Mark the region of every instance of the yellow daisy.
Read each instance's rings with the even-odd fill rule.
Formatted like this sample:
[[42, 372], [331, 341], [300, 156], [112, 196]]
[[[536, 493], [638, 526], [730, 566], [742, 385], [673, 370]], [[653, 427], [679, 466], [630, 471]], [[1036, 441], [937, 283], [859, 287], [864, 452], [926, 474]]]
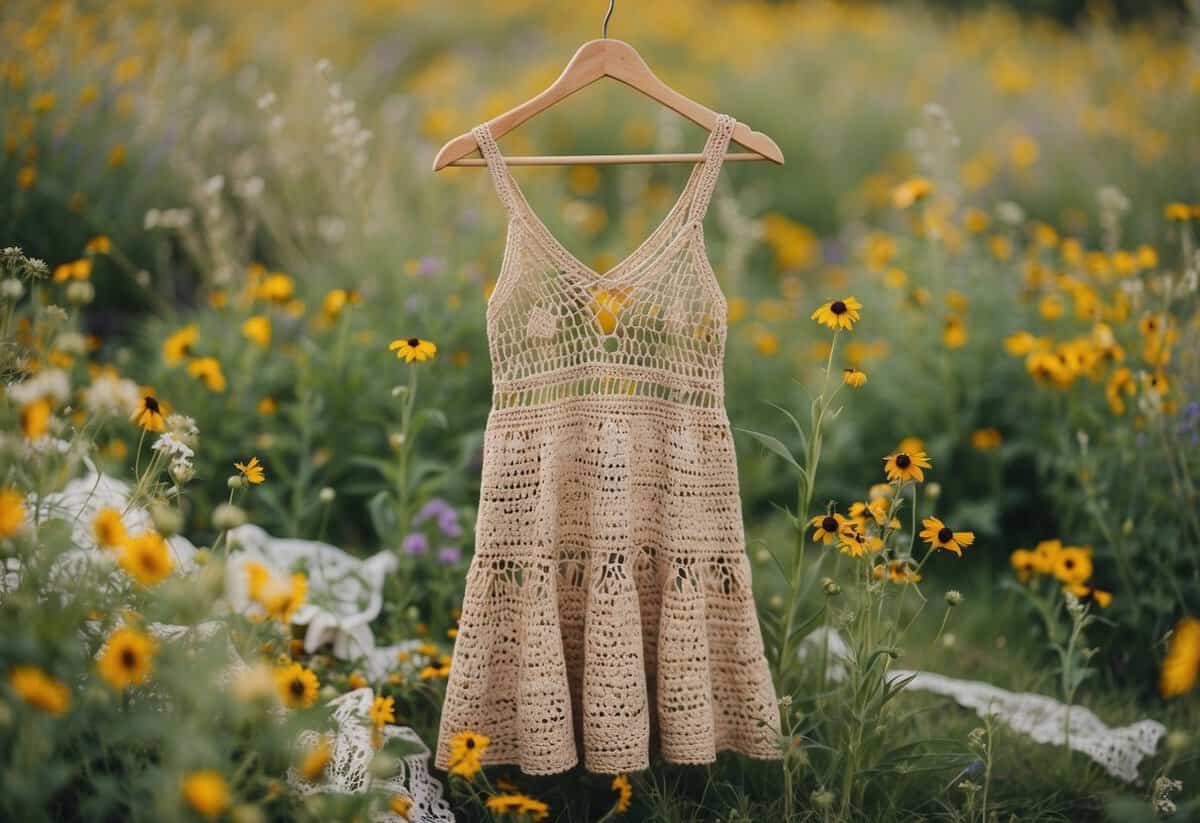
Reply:
[[975, 539], [973, 532], [967, 531], [955, 532], [945, 525], [939, 518], [923, 518], [922, 523], [925, 528], [918, 535], [930, 545], [931, 549], [945, 549], [952, 552], [961, 557], [963, 547], [972, 545]]
[[810, 520], [810, 525], [815, 529], [812, 538], [814, 542], [820, 542], [828, 545], [835, 540], [846, 526], [846, 519], [840, 514], [834, 512], [824, 515], [818, 515]]
[[1071, 546], [1062, 548], [1056, 556], [1053, 571], [1054, 576], [1061, 582], [1068, 585], [1081, 583], [1091, 578], [1093, 567], [1090, 548]]
[[233, 466], [242, 474], [246, 481], [252, 484], [259, 484], [265, 481], [265, 472], [264, 468], [257, 457], [253, 456], [247, 463], [235, 462]]
[[116, 689], [123, 689], [146, 682], [151, 672], [153, 659], [157, 649], [157, 643], [151, 637], [131, 628], [119, 628], [110, 635], [99, 658], [98, 669], [102, 677]]
[[146, 394], [131, 415], [131, 421], [145, 430], [152, 432], [161, 432], [165, 430], [165, 419], [163, 409], [159, 402], [154, 396]]
[[230, 804], [229, 789], [223, 776], [215, 770], [202, 770], [188, 773], [182, 782], [181, 793], [186, 803], [198, 814], [211, 819], [221, 814]]
[[923, 482], [924, 478], [923, 469], [931, 468], [931, 464], [926, 454], [922, 451], [898, 451], [884, 458], [885, 464], [885, 474], [890, 481], [903, 482], [910, 480], [917, 482]]
[[471, 731], [463, 731], [456, 734], [451, 738], [449, 746], [449, 773], [470, 779], [482, 769], [480, 759], [490, 743], [490, 737]]
[[24, 501], [24, 495], [14, 489], [5, 489], [0, 492], [0, 539], [4, 539], [15, 535], [24, 524], [26, 515]]
[[71, 704], [71, 693], [68, 687], [36, 666], [24, 665], [12, 668], [9, 677], [9, 685], [19, 698], [26, 703], [53, 716], [60, 716], [66, 713]]
[[199, 327], [195, 324], [189, 324], [169, 336], [164, 342], [162, 348], [163, 358], [167, 365], [174, 366], [191, 356], [193, 348], [199, 338]]
[[113, 548], [119, 546], [126, 540], [127, 536], [121, 513], [116, 508], [106, 507], [99, 510], [93, 520], [93, 533], [99, 546], [105, 548]]
[[843, 374], [843, 382], [853, 388], [857, 388], [863, 386], [867, 381], [867, 375], [863, 372], [855, 368], [845, 368]]
[[842, 329], [851, 330], [855, 322], [860, 319], [860, 312], [863, 306], [855, 297], [851, 296], [841, 300], [837, 300], [824, 304], [813, 312], [810, 318], [834, 330]]
[[323, 775], [329, 762], [332, 758], [332, 747], [328, 738], [322, 738], [319, 742], [309, 748], [296, 768], [304, 778], [310, 782], [315, 782]]
[[376, 728], [380, 728], [389, 723], [395, 722], [394, 703], [394, 698], [388, 697], [376, 696], [369, 710], [369, 715]]
[[389, 344], [389, 350], [396, 352], [397, 359], [402, 359], [409, 363], [416, 361], [425, 361], [433, 358], [437, 351], [437, 346], [433, 342], [414, 337], [394, 340]]
[[150, 586], [159, 582], [171, 573], [174, 566], [174, 562], [166, 542], [157, 532], [149, 531], [125, 541], [118, 559], [119, 565], [144, 586]]
[[314, 704], [318, 696], [319, 682], [315, 674], [310, 670], [296, 662], [290, 665], [276, 670], [276, 682], [282, 702], [290, 708], [308, 708]]

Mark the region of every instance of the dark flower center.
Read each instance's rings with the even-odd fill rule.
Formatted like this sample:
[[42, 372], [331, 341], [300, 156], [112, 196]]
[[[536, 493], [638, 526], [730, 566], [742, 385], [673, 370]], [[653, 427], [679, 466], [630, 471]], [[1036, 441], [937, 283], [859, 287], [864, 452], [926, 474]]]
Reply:
[[1066, 569], [1071, 570], [1075, 567], [1075, 563], [1074, 559], [1069, 558], [1064, 561], [1064, 565]]
[[475, 738], [467, 738], [465, 744], [468, 749], [473, 749], [476, 744]]
[[895, 459], [895, 464], [901, 469], [907, 469], [911, 464], [911, 459], [906, 453], [899, 453]]
[[846, 313], [847, 307], [844, 301], [839, 300], [833, 302], [830, 307], [831, 312], [836, 315], [840, 315]]
[[132, 669], [136, 668], [138, 661], [137, 656], [132, 649], [124, 649], [120, 655], [120, 660], [123, 667], [127, 669]]
[[144, 399], [144, 406], [147, 411], [156, 414], [160, 413], [160, 407], [158, 401], [152, 396], [146, 396]]
[[821, 528], [827, 532], [836, 532], [838, 525], [837, 520], [831, 516], [826, 516], [821, 523]]
[[406, 341], [408, 346], [415, 348], [419, 345], [419, 338], [410, 338]]
[[305, 692], [305, 688], [303, 682], [298, 679], [293, 679], [290, 685], [290, 691], [297, 696], [302, 696]]
[[946, 543], [950, 541], [953, 537], [953, 533], [951, 529], [947, 527], [942, 527], [937, 534], [937, 538], [939, 542]]

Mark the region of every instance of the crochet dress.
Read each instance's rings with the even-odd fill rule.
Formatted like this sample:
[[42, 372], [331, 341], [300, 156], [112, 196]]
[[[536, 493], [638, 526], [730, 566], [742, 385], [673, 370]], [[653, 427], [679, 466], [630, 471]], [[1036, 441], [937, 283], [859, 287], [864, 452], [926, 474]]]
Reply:
[[494, 396], [486, 427], [477, 526], [434, 762], [447, 769], [452, 736], [467, 729], [491, 738], [480, 762], [514, 764], [528, 774], [553, 774], [582, 763], [590, 772], [612, 774], [646, 769], [653, 748], [670, 762], [703, 764], [725, 749], [764, 759], [778, 757], [779, 709], [763, 650], [746, 555], [735, 450], [724, 402], [723, 365], [727, 306], [705, 252], [702, 224], [736, 120], [721, 114], [682, 193], [660, 226], [628, 257], [602, 274], [584, 265], [561, 245], [528, 206], [485, 123], [473, 131], [510, 219], [503, 262], [486, 311]]

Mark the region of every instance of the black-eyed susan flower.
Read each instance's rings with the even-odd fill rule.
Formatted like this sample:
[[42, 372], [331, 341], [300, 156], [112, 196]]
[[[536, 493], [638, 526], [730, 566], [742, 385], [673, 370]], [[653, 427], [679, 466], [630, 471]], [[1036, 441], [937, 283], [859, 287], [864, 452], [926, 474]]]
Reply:
[[415, 337], [410, 338], [393, 340], [389, 345], [389, 350], [395, 352], [398, 359], [402, 359], [409, 363], [416, 361], [421, 362], [432, 359], [438, 350], [435, 343]]
[[235, 462], [234, 466], [245, 479], [248, 482], [252, 484], [259, 484], [265, 481], [265, 471], [257, 456], [253, 456], [247, 463]]
[[527, 816], [536, 821], [544, 820], [549, 815], [549, 806], [543, 802], [522, 793], [504, 793], [490, 796], [485, 802], [486, 808], [496, 816], [516, 815], [523, 817]]
[[388, 697], [376, 696], [369, 710], [369, 716], [376, 728], [381, 728], [386, 724], [395, 722], [394, 703], [394, 698]]
[[631, 804], [633, 792], [630, 782], [627, 776], [623, 774], [619, 774], [612, 779], [611, 787], [613, 791], [617, 792], [617, 799], [613, 809], [619, 814], [625, 814], [629, 809]]
[[954, 531], [945, 525], [940, 519], [931, 517], [922, 519], [922, 524], [925, 528], [921, 531], [919, 536], [933, 549], [944, 549], [952, 552], [961, 557], [962, 553], [961, 548], [973, 545], [975, 538], [974, 533], [969, 531]]
[[195, 324], [188, 324], [170, 335], [164, 342], [162, 348], [163, 358], [167, 365], [172, 366], [179, 364], [192, 355], [192, 351], [199, 338], [199, 327]]
[[25, 498], [21, 493], [14, 489], [9, 488], [0, 491], [0, 539], [5, 539], [13, 536], [21, 529], [25, 521], [26, 514], [24, 502]]
[[1054, 576], [1061, 582], [1067, 585], [1082, 583], [1091, 577], [1093, 570], [1093, 566], [1090, 548], [1077, 546], [1064, 547], [1057, 553], [1053, 569]]
[[143, 683], [149, 678], [157, 648], [157, 644], [153, 638], [135, 629], [124, 627], [114, 631], [107, 640], [98, 660], [98, 670], [103, 679], [116, 689], [121, 690]]
[[900, 450], [884, 457], [885, 467], [885, 474], [890, 481], [902, 483], [911, 480], [917, 482], [923, 482], [924, 478], [923, 469], [931, 469], [931, 464], [924, 451], [916, 450], [911, 452]]
[[855, 322], [860, 319], [860, 313], [863, 306], [855, 297], [851, 296], [844, 299], [832, 301], [821, 306], [813, 312], [810, 318], [834, 330], [844, 329], [851, 330]]
[[907, 209], [930, 196], [934, 191], [934, 186], [928, 179], [920, 177], [913, 177], [899, 185], [892, 191], [892, 202], [897, 209]]
[[883, 542], [881, 537], [866, 534], [851, 526], [844, 530], [840, 536], [838, 545], [839, 551], [852, 557], [861, 557], [867, 554], [880, 551], [883, 547]]
[[1192, 216], [1190, 207], [1186, 203], [1178, 202], [1173, 202], [1165, 205], [1164, 210], [1164, 215], [1167, 220], [1180, 222], [1187, 221]]
[[264, 608], [268, 616], [284, 624], [289, 624], [295, 612], [304, 604], [308, 591], [307, 577], [301, 573], [293, 573], [286, 582], [280, 582], [271, 576], [259, 591], [259, 601]]
[[814, 542], [820, 542], [828, 545], [838, 538], [841, 532], [845, 528], [847, 521], [843, 516], [835, 512], [813, 517], [809, 524], [815, 529], [812, 538]]
[[1094, 603], [1101, 608], [1108, 608], [1111, 604], [1113, 597], [1112, 593], [1104, 590], [1098, 589], [1086, 583], [1078, 583], [1065, 587], [1084, 603]]
[[1057, 558], [1063, 547], [1062, 541], [1058, 539], [1042, 540], [1034, 547], [1032, 560], [1035, 572], [1044, 575], [1053, 575]]
[[943, 325], [942, 336], [943, 344], [949, 349], [957, 349], [965, 346], [968, 340], [968, 335], [966, 327], [962, 320], [958, 316], [951, 316], [947, 317]]
[[449, 746], [449, 773], [470, 779], [481, 770], [481, 757], [490, 743], [490, 738], [485, 735], [468, 730], [457, 733], [451, 738]]
[[910, 560], [890, 560], [884, 565], [876, 565], [872, 567], [872, 577], [877, 580], [883, 579], [885, 575], [890, 582], [901, 584], [914, 584], [920, 582], [922, 578]]
[[193, 811], [209, 819], [214, 819], [227, 809], [230, 804], [230, 794], [224, 776], [216, 770], [199, 770], [190, 772], [183, 779], [180, 790], [184, 801]]
[[1178, 622], [1171, 634], [1169, 648], [1160, 670], [1159, 691], [1164, 698], [1170, 698], [1182, 695], [1194, 688], [1200, 675], [1200, 619], [1184, 618]]
[[332, 758], [332, 747], [328, 737], [322, 737], [318, 742], [308, 748], [298, 764], [297, 769], [304, 779], [310, 782], [315, 782], [321, 778]]
[[436, 661], [431, 663], [423, 668], [419, 673], [420, 678], [425, 680], [440, 679], [448, 678], [452, 660], [448, 655], [443, 655]]
[[1032, 577], [1036, 570], [1034, 553], [1027, 549], [1017, 549], [1010, 554], [1010, 563], [1019, 582], [1024, 583], [1028, 582]]
[[319, 682], [314, 672], [297, 663], [291, 663], [290, 665], [277, 669], [275, 675], [278, 692], [283, 703], [290, 708], [308, 708], [314, 704], [318, 696]]
[[170, 574], [174, 567], [174, 561], [165, 540], [157, 532], [149, 531], [142, 534], [129, 538], [124, 542], [118, 559], [119, 565], [143, 586], [155, 585]]
[[867, 381], [867, 375], [861, 370], [854, 368], [846, 368], [843, 372], [843, 383], [853, 388], [857, 388], [863, 386]]
[[145, 394], [131, 416], [131, 421], [145, 430], [152, 432], [161, 432], [165, 430], [165, 419], [162, 407], [158, 400], [153, 395]]
[[254, 295], [257, 299], [282, 305], [290, 302], [295, 295], [295, 284], [290, 276], [282, 272], [272, 272], [264, 277], [255, 290]]
[[106, 507], [99, 510], [93, 520], [93, 533], [99, 546], [105, 548], [114, 548], [119, 546], [126, 540], [127, 535], [120, 511], [110, 507]]
[[13, 668], [9, 675], [9, 685], [15, 694], [25, 703], [53, 716], [61, 716], [67, 712], [71, 703], [71, 692], [67, 686], [38, 667], [31, 665], [21, 665]]

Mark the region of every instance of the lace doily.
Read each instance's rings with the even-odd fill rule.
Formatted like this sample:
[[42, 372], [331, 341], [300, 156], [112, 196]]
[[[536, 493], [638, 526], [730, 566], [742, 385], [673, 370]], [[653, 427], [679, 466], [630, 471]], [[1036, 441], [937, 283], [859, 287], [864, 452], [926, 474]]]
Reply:
[[[81, 578], [97, 575], [104, 577], [118, 572], [112, 552], [98, 547], [93, 529], [93, 522], [100, 509], [110, 508], [120, 512], [125, 530], [130, 534], [137, 534], [154, 528], [149, 514], [141, 507], [127, 509], [130, 487], [123, 482], [97, 472], [93, 468], [87, 475], [69, 481], [61, 491], [51, 493], [39, 500], [31, 494], [27, 502], [39, 522], [51, 518], [60, 518], [71, 522], [73, 548], [62, 553], [54, 562], [49, 575], [52, 590], [70, 593]], [[186, 574], [195, 569], [195, 546], [185, 538], [177, 535], [165, 540], [174, 562], [173, 574]], [[12, 591], [19, 585], [21, 570], [20, 559], [9, 558], [5, 561], [3, 581], [0, 585], [0, 592]]]
[[[1166, 730], [1163, 724], [1151, 719], [1144, 719], [1126, 726], [1108, 727], [1095, 713], [1080, 705], [1068, 706], [1050, 697], [1029, 692], [1015, 693], [983, 682], [957, 679], [922, 671], [894, 670], [887, 675], [894, 680], [913, 677], [904, 689], [925, 691], [949, 697], [965, 708], [973, 709], [981, 717], [992, 715], [1014, 730], [1028, 736], [1038, 743], [1061, 746], [1067, 743], [1066, 726], [1069, 711], [1070, 730], [1069, 745], [1072, 750], [1085, 754], [1114, 777], [1126, 782], [1140, 782], [1138, 767], [1145, 757], [1153, 755]], [[845, 661], [853, 654], [839, 633], [823, 626], [806, 637], [799, 650], [801, 657], [818, 654], [825, 643], [829, 661], [828, 678], [841, 681], [846, 675]]]
[[373, 689], [363, 688], [349, 692], [330, 702], [335, 708], [333, 715], [336, 730], [325, 733], [310, 731], [302, 732], [297, 742], [302, 752], [327, 739], [332, 747], [332, 756], [320, 782], [309, 782], [292, 767], [287, 774], [288, 783], [298, 794], [333, 793], [354, 794], [373, 790], [409, 798], [413, 804], [406, 818], [390, 811], [377, 812], [372, 819], [377, 823], [455, 823], [448, 802], [442, 796], [442, 785], [428, 773], [430, 751], [411, 728], [389, 725], [383, 726], [382, 733], [385, 740], [399, 739], [419, 750], [401, 758], [395, 774], [383, 779], [371, 776], [369, 765], [376, 752], [371, 740], [372, 726], [368, 714], [374, 698]]
[[384, 550], [363, 561], [333, 546], [315, 541], [275, 538], [256, 525], [244, 525], [228, 532], [230, 551], [226, 567], [226, 590], [232, 607], [240, 612], [250, 610], [253, 605], [248, 592], [249, 581], [245, 566], [247, 562], [260, 563], [277, 576], [302, 571], [308, 578], [308, 598], [292, 617], [292, 624], [307, 627], [304, 640], [305, 651], [311, 653], [324, 644], [331, 643], [333, 654], [341, 659], [351, 659], [370, 654], [375, 647], [373, 633], [369, 624], [379, 613], [383, 604], [382, 589], [386, 576], [398, 567], [394, 553]]

